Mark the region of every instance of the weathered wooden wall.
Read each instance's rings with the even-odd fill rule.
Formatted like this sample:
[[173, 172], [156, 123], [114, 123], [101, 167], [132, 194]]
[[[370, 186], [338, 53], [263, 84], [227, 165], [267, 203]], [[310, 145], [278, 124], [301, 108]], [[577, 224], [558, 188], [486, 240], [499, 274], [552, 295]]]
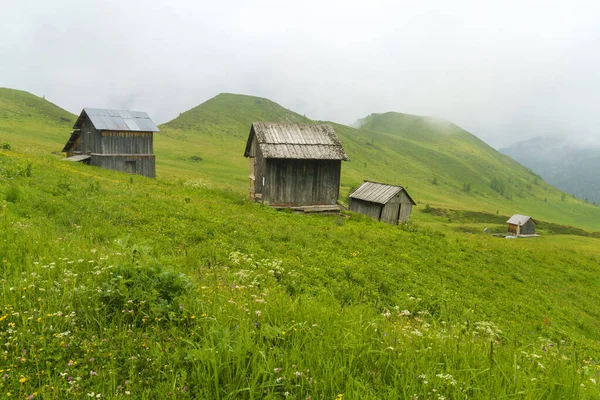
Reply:
[[250, 174], [254, 176], [254, 198], [257, 200], [261, 200], [264, 195], [264, 187], [263, 183], [265, 179], [264, 176], [265, 164], [265, 160], [258, 144], [257, 138], [254, 137], [249, 153], [249, 161], [251, 164], [251, 168]]
[[366, 215], [383, 222], [396, 225], [400, 222], [404, 222], [408, 221], [412, 210], [412, 203], [410, 199], [403, 190], [389, 200], [385, 205], [377, 203], [351, 198], [349, 206], [349, 210]]
[[358, 199], [352, 199], [351, 197], [349, 204], [349, 210], [355, 212], [360, 213], [368, 216], [377, 220], [379, 220], [380, 214], [382, 210], [383, 205]]
[[338, 201], [341, 165], [341, 160], [316, 160], [282, 159], [265, 159], [264, 168], [265, 185], [262, 189], [262, 200], [272, 205], [291, 206], [318, 205], [335, 205]]
[[96, 147], [97, 143], [94, 143], [94, 149], [99, 149], [93, 152], [105, 154], [153, 154], [153, 136], [152, 132], [120, 131], [102, 131], [101, 138], [101, 146]]
[[518, 230], [518, 225], [514, 224], [509, 224], [508, 227], [508, 232], [513, 234], [516, 235], [517, 235], [519, 231]]
[[520, 234], [528, 235], [529, 234], [535, 234], [535, 225], [531, 219], [529, 219], [522, 227], [521, 225]]
[[409, 220], [412, 209], [412, 203], [410, 199], [404, 190], [402, 190], [396, 195], [391, 199], [388, 202], [383, 208], [380, 220], [384, 222], [397, 225], [400, 222], [405, 222]]
[[117, 170], [135, 174], [137, 174], [152, 178], [156, 177], [155, 170], [155, 155], [137, 155], [133, 154], [113, 155], [105, 155], [93, 153], [91, 156], [91, 160], [90, 164], [96, 166], [108, 169]]
[[412, 211], [412, 207], [413, 205], [411, 200], [404, 190], [399, 193], [400, 199], [400, 212], [398, 221], [401, 222], [407, 222], [409, 219]]
[[80, 129], [80, 144], [77, 150], [80, 151], [80, 154], [90, 154], [93, 152], [97, 152], [97, 149], [100, 149], [102, 140], [101, 133], [95, 129], [89, 118], [86, 118], [82, 125]]
[[396, 225], [398, 223], [400, 200], [400, 196], [401, 195], [397, 194], [388, 201], [383, 207], [380, 219], [380, 221], [387, 223]]

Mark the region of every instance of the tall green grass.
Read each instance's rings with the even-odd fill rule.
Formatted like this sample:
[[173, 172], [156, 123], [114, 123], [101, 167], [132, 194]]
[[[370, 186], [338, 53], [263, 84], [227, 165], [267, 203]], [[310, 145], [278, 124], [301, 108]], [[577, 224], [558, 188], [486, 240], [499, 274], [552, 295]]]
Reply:
[[[0, 232], [1, 292], [0, 337], [3, 349], [0, 377], [0, 397], [35, 398], [101, 397], [106, 398], [357, 398], [597, 398], [599, 314], [597, 238], [576, 237], [567, 244], [561, 236], [522, 241], [436, 231], [415, 223], [398, 227], [386, 225], [352, 213], [336, 216], [302, 215], [278, 211], [252, 203], [234, 191], [220, 190], [201, 180], [162, 181], [59, 162], [54, 159], [4, 151], [0, 155]], [[13, 202], [5, 200], [12, 187], [19, 187], [19, 197]]]

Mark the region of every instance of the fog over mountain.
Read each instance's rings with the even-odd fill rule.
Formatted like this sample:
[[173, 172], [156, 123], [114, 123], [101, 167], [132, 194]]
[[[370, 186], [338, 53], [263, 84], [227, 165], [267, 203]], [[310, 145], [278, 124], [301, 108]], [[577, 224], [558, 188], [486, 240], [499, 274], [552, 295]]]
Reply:
[[268, 98], [313, 119], [331, 120], [347, 124], [375, 112], [395, 111], [440, 117], [461, 125], [495, 147], [502, 147], [519, 140], [551, 133], [582, 141], [596, 141], [600, 124], [600, 54], [597, 50], [600, 37], [600, 2], [590, 0], [485, 2], [464, 0], [416, 2], [412, 1], [305, 1], [301, 2], [228, 0], [217, 2], [184, 0], [169, 2], [150, 0], [116, 1], [35, 0], [26, 2], [3, 2], [0, 29], [0, 85], [30, 91], [77, 113], [83, 107], [132, 108], [146, 111], [161, 124], [221, 92], [244, 93]]
[[600, 203], [600, 179], [597, 174], [600, 169], [600, 145], [593, 143], [579, 144], [564, 136], [545, 136], [515, 143], [508, 147], [500, 149], [501, 152], [513, 158], [540, 175], [550, 184], [568, 193], [591, 202]]

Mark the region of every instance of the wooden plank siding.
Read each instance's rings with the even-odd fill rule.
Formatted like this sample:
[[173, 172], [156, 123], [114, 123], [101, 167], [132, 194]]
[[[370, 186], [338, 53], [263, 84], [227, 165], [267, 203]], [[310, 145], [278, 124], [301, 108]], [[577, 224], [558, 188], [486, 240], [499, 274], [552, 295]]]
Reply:
[[404, 190], [399, 193], [400, 199], [400, 203], [401, 205], [398, 222], [406, 222], [409, 220], [412, 210], [412, 205], [413, 207], [412, 201], [405, 191]]
[[412, 209], [412, 203], [409, 197], [403, 189], [384, 204], [362, 200], [355, 198], [350, 198], [349, 210], [366, 215], [383, 222], [396, 225], [400, 222], [405, 222], [409, 220]]
[[262, 152], [255, 137], [250, 148], [249, 159], [253, 166], [253, 170], [251, 174], [254, 176], [254, 193], [251, 193], [251, 197], [257, 199], [264, 199], [264, 183], [265, 160], [263, 156]]
[[531, 219], [529, 219], [522, 227], [521, 225], [520, 233], [518, 234], [526, 235], [535, 234], [535, 225]]
[[374, 219], [379, 220], [383, 205], [358, 199], [350, 199], [349, 206], [349, 210], [355, 212], [363, 214], [368, 216]]
[[400, 203], [399, 194], [391, 198], [384, 206], [383, 205], [380, 221], [394, 225], [398, 224], [399, 213]]
[[109, 154], [153, 154], [153, 140], [152, 132], [124, 131], [101, 131], [101, 145], [96, 143], [95, 149], [102, 149], [96, 153]]
[[142, 155], [130, 154], [113, 155], [113, 154], [108, 155], [92, 153], [91, 158], [90, 165], [101, 167], [107, 169], [115, 170], [142, 175], [148, 177], [153, 178], [156, 176], [155, 169], [155, 156], [146, 154]]
[[296, 205], [336, 205], [339, 194], [341, 160], [314, 160], [292, 159], [265, 159], [264, 166], [265, 186], [262, 187], [263, 201], [271, 205], [291, 206]]

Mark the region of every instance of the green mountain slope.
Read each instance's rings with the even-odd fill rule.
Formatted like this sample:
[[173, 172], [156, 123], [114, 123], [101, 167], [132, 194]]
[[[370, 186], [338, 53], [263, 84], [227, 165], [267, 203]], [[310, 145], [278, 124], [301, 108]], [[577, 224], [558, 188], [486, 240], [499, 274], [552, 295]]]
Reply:
[[[533, 215], [539, 220], [600, 231], [600, 209], [568, 196], [548, 185], [539, 177], [513, 160], [499, 153], [474, 136], [453, 124], [438, 119], [397, 113], [372, 114], [364, 120], [360, 130], [332, 122], [351, 160], [343, 164], [342, 175], [341, 200], [365, 179], [404, 185], [417, 202], [413, 220], [439, 227], [442, 220], [420, 212], [426, 204], [436, 208], [472, 211], [508, 216], [517, 213]], [[267, 99], [233, 94], [221, 94], [188, 111], [161, 127], [162, 132], [155, 136], [155, 152], [157, 156], [157, 175], [170, 178], [197, 179], [214, 185], [231, 188], [242, 193], [246, 191], [248, 168], [243, 152], [250, 125], [254, 121], [314, 122], [307, 118], [284, 108]], [[25, 92], [2, 88], [0, 92], [0, 141], [6, 141], [17, 149], [46, 153], [59, 152], [68, 138], [75, 116], [44, 100]], [[501, 229], [498, 218], [488, 218], [479, 222]], [[449, 225], [450, 229], [468, 229], [463, 226]], [[483, 226], [473, 226], [476, 231]]]
[[[361, 171], [366, 177], [407, 185], [414, 198], [437, 207], [510, 215], [517, 213], [532, 215], [540, 220], [585, 227], [594, 230], [600, 230], [600, 209], [565, 197], [562, 192], [545, 183], [539, 176], [512, 159], [498, 152], [473, 135], [452, 123], [434, 118], [397, 113], [372, 114], [364, 120], [359, 132], [362, 136], [346, 134], [356, 145], [354, 153], [365, 166]], [[365, 154], [370, 155], [373, 161], [369, 162]]]
[[5, 88], [0, 88], [0, 141], [4, 141], [20, 149], [37, 152], [43, 152], [60, 151], [66, 142], [76, 116], [46, 100], [24, 91]]
[[[483, 212], [508, 216], [517, 213], [534, 215], [538, 219], [566, 225], [575, 225], [591, 230], [600, 230], [600, 209], [571, 198], [563, 198], [562, 192], [545, 183], [540, 177], [510, 158], [501, 154], [470, 133], [451, 123], [433, 118], [396, 113], [372, 114], [363, 120], [363, 125], [359, 130], [332, 122], [351, 160], [343, 164], [341, 194], [345, 196], [365, 179], [404, 185], [423, 208], [426, 203], [436, 207]], [[247, 160], [242, 157], [250, 125], [254, 121], [311, 121], [268, 100], [248, 96], [221, 94], [161, 126], [162, 134], [158, 136], [155, 148], [162, 176], [197, 176], [211, 182], [228, 185], [244, 191], [247, 185]], [[412, 219], [429, 219], [418, 212], [418, 207]]]
[[222, 93], [196, 107], [182, 113], [175, 119], [163, 125], [163, 127], [185, 131], [193, 131], [205, 134], [215, 134], [246, 139], [250, 124], [254, 121], [271, 121], [297, 123], [310, 123], [309, 119], [286, 109], [267, 99], [250, 96], [225, 93]]
[[564, 398], [594, 399], [599, 397], [597, 355], [600, 350], [600, 255], [596, 239], [552, 236], [533, 240], [502, 240], [484, 235], [445, 234], [413, 226], [390, 226], [349, 212], [339, 216], [292, 214], [249, 202], [244, 194], [204, 187], [194, 180], [156, 180], [59, 161], [54, 157], [0, 150], [0, 334], [5, 359], [0, 387], [3, 398], [67, 398], [101, 394], [102, 398], [212, 398], [342, 398], [348, 399], [411, 398], [442, 398], [517, 398], [521, 399]]

